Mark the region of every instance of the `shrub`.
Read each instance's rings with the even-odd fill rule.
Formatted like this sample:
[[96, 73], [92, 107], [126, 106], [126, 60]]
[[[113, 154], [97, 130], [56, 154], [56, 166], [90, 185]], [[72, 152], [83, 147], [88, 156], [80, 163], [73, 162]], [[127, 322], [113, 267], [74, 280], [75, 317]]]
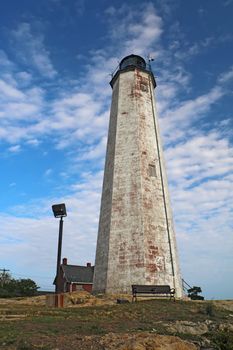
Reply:
[[11, 297], [28, 296], [32, 296], [37, 294], [38, 287], [34, 281], [30, 279], [21, 279], [17, 280], [10, 277], [10, 274], [7, 279], [6, 279], [4, 275], [2, 279], [0, 275], [0, 297], [5, 298]]
[[217, 350], [233, 350], [233, 332], [227, 331], [216, 332], [212, 337], [212, 340], [215, 345]]

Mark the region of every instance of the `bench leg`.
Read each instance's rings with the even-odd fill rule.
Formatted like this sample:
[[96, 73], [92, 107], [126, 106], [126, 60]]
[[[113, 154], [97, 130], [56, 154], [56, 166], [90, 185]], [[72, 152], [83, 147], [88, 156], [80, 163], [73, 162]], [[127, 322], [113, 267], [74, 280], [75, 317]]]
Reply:
[[137, 300], [136, 295], [133, 295], [132, 298], [132, 302], [136, 302]]

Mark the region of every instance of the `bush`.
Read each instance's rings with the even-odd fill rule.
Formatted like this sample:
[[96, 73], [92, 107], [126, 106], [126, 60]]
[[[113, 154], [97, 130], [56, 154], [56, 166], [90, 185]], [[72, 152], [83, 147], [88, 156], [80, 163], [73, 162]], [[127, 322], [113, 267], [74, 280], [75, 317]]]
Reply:
[[17, 280], [10, 277], [6, 280], [2, 279], [1, 281], [1, 275], [0, 278], [0, 297], [3, 298], [15, 297], [26, 296], [32, 296], [37, 294], [38, 287], [34, 281], [30, 279], [21, 279]]
[[33, 280], [29, 279], [21, 279], [17, 281], [15, 282], [17, 282], [15, 287], [18, 292], [20, 296], [32, 296], [36, 294], [37, 293], [37, 289], [39, 288]]

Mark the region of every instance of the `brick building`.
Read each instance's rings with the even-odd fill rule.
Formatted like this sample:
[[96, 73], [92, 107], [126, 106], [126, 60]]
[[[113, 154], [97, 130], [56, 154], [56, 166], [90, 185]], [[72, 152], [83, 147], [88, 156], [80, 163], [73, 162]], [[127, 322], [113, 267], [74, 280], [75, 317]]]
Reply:
[[[92, 291], [93, 279], [94, 270], [94, 266], [91, 266], [91, 263], [87, 263], [86, 266], [74, 265], [69, 265], [67, 261], [67, 258], [63, 258], [63, 262], [60, 266], [60, 272], [58, 278], [58, 289], [59, 293], [67, 292], [71, 292], [79, 290], [84, 290], [90, 292]], [[54, 283], [55, 284], [56, 283], [56, 279], [55, 278]]]

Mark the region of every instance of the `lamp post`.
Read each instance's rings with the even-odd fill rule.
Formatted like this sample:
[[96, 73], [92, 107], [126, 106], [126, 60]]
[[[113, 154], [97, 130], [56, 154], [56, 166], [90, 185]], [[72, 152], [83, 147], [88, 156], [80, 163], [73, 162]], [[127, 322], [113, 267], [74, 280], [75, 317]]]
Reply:
[[57, 261], [56, 280], [55, 278], [56, 284], [55, 292], [57, 295], [58, 291], [58, 279], [61, 261], [61, 255], [62, 243], [63, 225], [63, 217], [66, 217], [67, 215], [66, 208], [64, 203], [60, 204], [58, 204], [52, 205], [52, 207], [53, 213], [55, 218], [60, 218], [59, 227], [58, 247], [57, 256]]

